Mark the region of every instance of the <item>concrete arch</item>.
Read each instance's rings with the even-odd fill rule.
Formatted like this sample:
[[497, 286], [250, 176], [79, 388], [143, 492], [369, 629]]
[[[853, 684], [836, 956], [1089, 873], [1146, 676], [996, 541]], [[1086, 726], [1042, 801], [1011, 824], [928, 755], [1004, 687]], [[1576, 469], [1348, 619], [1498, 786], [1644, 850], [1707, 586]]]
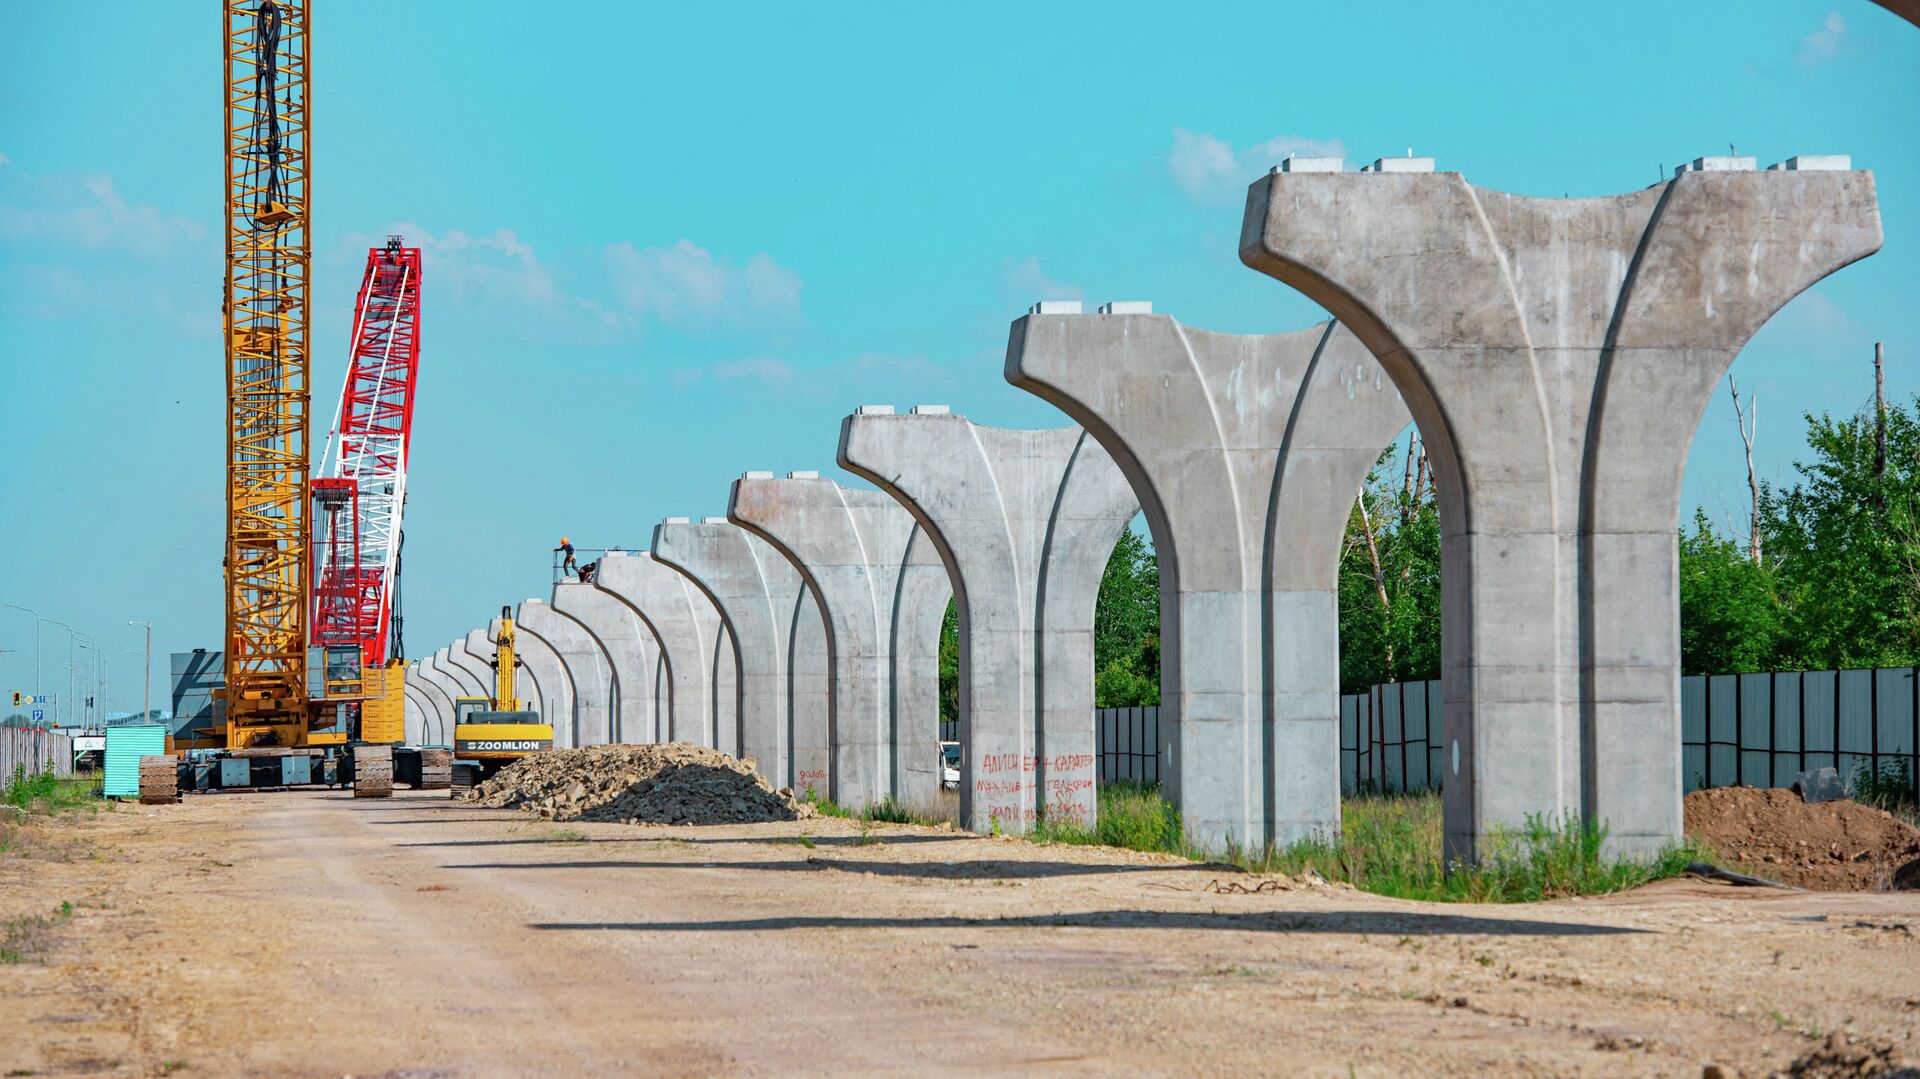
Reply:
[[454, 646], [450, 645], [438, 649], [431, 658], [435, 669], [450, 679], [459, 688], [455, 698], [486, 697], [488, 693], [485, 684], [478, 675], [461, 663], [455, 661], [452, 654]]
[[1474, 187], [1457, 173], [1433, 173], [1430, 159], [1377, 164], [1368, 174], [1346, 174], [1337, 162], [1292, 162], [1251, 187], [1240, 245], [1243, 262], [1293, 287], [1333, 313], [1366, 344], [1409, 403], [1435, 467], [1442, 518], [1447, 858], [1478, 858], [1489, 835], [1539, 813], [1606, 823], [1611, 854], [1649, 855], [1681, 836], [1676, 577], [1679, 485], [1688, 445], [1713, 387], [1757, 327], [1801, 290], [1882, 244], [1873, 177], [1840, 158], [1795, 158], [1759, 173], [1750, 158], [1700, 158], [1650, 189], [1599, 199], [1534, 199]]
[[454, 710], [452, 698], [422, 669], [419, 660], [411, 664], [407, 682], [408, 688], [416, 692], [429, 703], [434, 719], [434, 734], [443, 741], [451, 738]]
[[901, 500], [938, 551], [955, 588], [959, 622], [962, 822], [978, 832], [995, 826], [1022, 832], [1044, 816], [1089, 825], [1095, 815], [1093, 608], [1108, 556], [1140, 505], [1123, 475], [1099, 443], [1078, 426], [1038, 431], [981, 427], [934, 405], [903, 415], [865, 412], [843, 421], [839, 463]]
[[604, 744], [610, 736], [613, 682], [611, 663], [598, 643], [579, 622], [542, 601], [528, 600], [521, 604], [517, 626], [535, 633], [556, 653], [567, 670], [572, 689], [576, 746]]
[[481, 658], [467, 647], [468, 637], [463, 636], [452, 642], [446, 650], [447, 663], [462, 672], [470, 690], [477, 685], [478, 691], [469, 695], [492, 698], [495, 689], [494, 674], [490, 660]]
[[669, 740], [716, 746], [712, 697], [712, 657], [721, 615], [713, 603], [681, 574], [654, 559], [650, 552], [609, 552], [601, 558], [592, 585], [622, 603], [651, 630], [660, 649], [668, 680], [667, 708], [661, 734]]
[[605, 591], [577, 581], [563, 581], [553, 587], [553, 609], [574, 619], [594, 640], [610, 663], [613, 684], [610, 741], [658, 742], [654, 705], [654, 656], [660, 648], [651, 628], [639, 619], [627, 605]]

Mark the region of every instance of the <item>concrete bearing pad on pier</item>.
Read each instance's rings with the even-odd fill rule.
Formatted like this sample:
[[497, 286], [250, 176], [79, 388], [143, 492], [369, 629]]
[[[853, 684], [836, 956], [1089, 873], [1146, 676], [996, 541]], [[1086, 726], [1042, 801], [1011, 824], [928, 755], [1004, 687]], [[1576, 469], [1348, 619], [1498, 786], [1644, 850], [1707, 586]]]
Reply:
[[1013, 324], [1006, 364], [1007, 380], [1060, 406], [1106, 447], [1137, 493], [1155, 539], [1162, 589], [1162, 777], [1193, 838], [1210, 846], [1280, 844], [1331, 834], [1339, 827], [1337, 559], [1348, 511], [1370, 466], [1408, 423], [1407, 411], [1364, 347], [1332, 322], [1291, 333], [1248, 336], [1193, 330], [1141, 303], [1117, 303], [1085, 316], [1077, 304], [1042, 304]]
[[554, 586], [552, 602], [554, 609], [573, 618], [592, 636], [610, 662], [613, 679], [610, 740], [614, 742], [658, 742], [654, 709], [654, 676], [657, 665], [658, 645], [653, 633], [626, 604], [605, 591], [577, 581], [562, 581]]
[[545, 603], [529, 597], [516, 608], [516, 649], [540, 686], [544, 710], [541, 714], [544, 721], [553, 727], [555, 748], [573, 748], [582, 745], [579, 697], [583, 690], [575, 681], [573, 669], [566, 663], [557, 648], [534, 626], [528, 625], [526, 615], [538, 609], [535, 618], [538, 624], [550, 626], [550, 621], [558, 618]]
[[713, 654], [721, 615], [708, 599], [677, 572], [656, 561], [649, 552], [609, 552], [602, 557], [591, 584], [625, 605], [650, 628], [664, 657], [668, 680], [668, 713], [657, 721], [661, 740], [690, 742], [715, 747], [712, 674]]
[[1796, 158], [1760, 173], [1751, 158], [1703, 158], [1682, 167], [1672, 179], [1624, 196], [1570, 200], [1527, 198], [1474, 187], [1456, 173], [1433, 173], [1431, 159], [1383, 159], [1362, 175], [1325, 168], [1277, 170], [1251, 187], [1240, 245], [1242, 260], [1325, 306], [1373, 351], [1410, 405], [1434, 466], [1442, 523], [1444, 736], [1447, 857], [1480, 857], [1495, 830], [1520, 828], [1532, 813], [1604, 823], [1610, 854], [1648, 855], [1681, 837], [1676, 539], [1682, 471], [1703, 409], [1734, 356], [1768, 317], [1810, 285], [1882, 244], [1873, 177], [1842, 158]]
[[1044, 816], [1085, 827], [1094, 822], [1096, 768], [1093, 623], [1099, 585], [1111, 550], [1140, 507], [1127, 480], [1104, 449], [1079, 427], [1035, 431], [981, 427], [936, 405], [905, 415], [866, 409], [843, 422], [839, 456], [842, 466], [876, 484], [907, 506], [942, 557], [955, 588], [959, 628], [959, 725], [962, 748], [961, 819], [966, 828], [1023, 832]]
[[573, 690], [576, 746], [606, 744], [610, 737], [613, 687], [612, 663], [592, 635], [575, 619], [554, 609], [549, 602], [530, 600], [522, 604], [516, 626], [528, 628], [554, 650], [567, 670]]
[[831, 672], [828, 795], [845, 807], [857, 809], [891, 796], [908, 805], [931, 805], [938, 792], [938, 634], [952, 592], [943, 564], [909, 513], [892, 498], [879, 492], [845, 488], [814, 473], [797, 472], [778, 480], [769, 473], [749, 473], [734, 484], [727, 517], [763, 538], [790, 560], [819, 604], [825, 625]]

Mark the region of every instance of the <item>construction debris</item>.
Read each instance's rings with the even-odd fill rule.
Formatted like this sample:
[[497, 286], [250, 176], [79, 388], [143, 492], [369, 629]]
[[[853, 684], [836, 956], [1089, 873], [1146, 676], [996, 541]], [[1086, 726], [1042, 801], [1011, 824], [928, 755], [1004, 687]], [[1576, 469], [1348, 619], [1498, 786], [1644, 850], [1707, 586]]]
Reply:
[[1883, 891], [1900, 887], [1916, 873], [1904, 868], [1920, 859], [1920, 830], [1883, 810], [1843, 799], [1810, 804], [1791, 790], [1738, 787], [1695, 791], [1685, 796], [1685, 832], [1731, 864], [1772, 881], [1815, 890]]
[[777, 790], [755, 769], [755, 763], [686, 742], [637, 745], [601, 745], [536, 754], [516, 762], [474, 789], [468, 799], [483, 806], [519, 808], [552, 820], [693, 825], [788, 821], [816, 816], [813, 805], [797, 800], [790, 789]]

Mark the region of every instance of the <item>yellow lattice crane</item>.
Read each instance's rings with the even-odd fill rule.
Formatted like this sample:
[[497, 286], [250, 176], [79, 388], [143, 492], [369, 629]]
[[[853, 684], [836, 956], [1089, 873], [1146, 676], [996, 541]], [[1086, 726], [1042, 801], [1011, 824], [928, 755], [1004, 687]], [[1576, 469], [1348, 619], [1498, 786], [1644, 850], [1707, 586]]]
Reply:
[[308, 280], [310, 257], [309, 208], [308, 16], [306, 0], [224, 2], [224, 75], [226, 147], [226, 273], [224, 305], [227, 351], [227, 525], [225, 563], [226, 749], [307, 746], [316, 721], [331, 723], [309, 707], [307, 673], [309, 415], [310, 391]]

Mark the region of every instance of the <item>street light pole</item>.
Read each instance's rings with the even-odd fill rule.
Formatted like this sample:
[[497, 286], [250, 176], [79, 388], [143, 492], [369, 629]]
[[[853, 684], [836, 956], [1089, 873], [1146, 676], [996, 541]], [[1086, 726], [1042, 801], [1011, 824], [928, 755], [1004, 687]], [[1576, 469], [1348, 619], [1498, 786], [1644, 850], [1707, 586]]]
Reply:
[[58, 620], [46, 619], [47, 623], [60, 626], [67, 631], [69, 638], [69, 656], [67, 664], [69, 675], [69, 693], [60, 708], [56, 710], [56, 720], [67, 717], [66, 709], [71, 709], [72, 703], [74, 680], [74, 661], [73, 657], [74, 637], [74, 631], [70, 625]]
[[151, 722], [150, 695], [151, 661], [151, 620], [129, 620], [129, 625], [142, 625], [145, 630], [145, 666], [143, 674], [143, 706], [142, 723]]
[[35, 652], [34, 694], [37, 698], [41, 692], [40, 679], [39, 623], [44, 620], [34, 611], [28, 608], [9, 603], [7, 607], [29, 613], [35, 620], [34, 632]]

